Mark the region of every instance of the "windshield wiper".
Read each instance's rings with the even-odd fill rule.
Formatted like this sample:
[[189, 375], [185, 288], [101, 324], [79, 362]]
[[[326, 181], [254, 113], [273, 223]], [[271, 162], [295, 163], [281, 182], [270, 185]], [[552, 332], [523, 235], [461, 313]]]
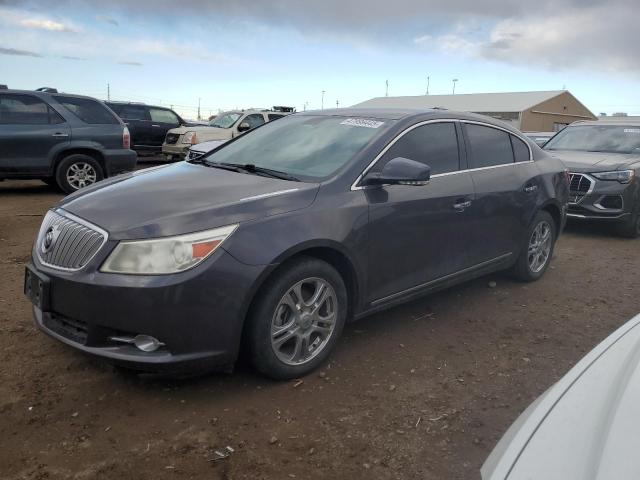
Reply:
[[291, 181], [300, 181], [300, 179], [294, 176], [281, 171], [257, 166], [253, 164], [238, 164], [224, 163], [214, 164], [228, 167], [232, 167], [238, 170], [242, 170], [249, 173], [254, 173], [270, 177], [275, 178]]

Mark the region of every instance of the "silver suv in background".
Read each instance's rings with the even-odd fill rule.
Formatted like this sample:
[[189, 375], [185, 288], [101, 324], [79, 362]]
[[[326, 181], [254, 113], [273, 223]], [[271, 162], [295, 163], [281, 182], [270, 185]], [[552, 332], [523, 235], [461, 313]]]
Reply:
[[294, 107], [274, 107], [270, 110], [259, 110], [255, 109], [227, 111], [220, 114], [205, 126], [183, 126], [169, 130], [162, 147], [162, 152], [168, 161], [184, 160], [188, 153], [191, 146], [204, 142], [213, 141], [225, 142], [245, 132], [269, 122], [283, 117], [294, 112]]
[[138, 155], [130, 148], [130, 134], [123, 122], [103, 103], [91, 97], [58, 93], [55, 89], [36, 91], [8, 90], [0, 90], [0, 179], [41, 179], [47, 183], [59, 186], [65, 193], [70, 193], [110, 176], [135, 169]]

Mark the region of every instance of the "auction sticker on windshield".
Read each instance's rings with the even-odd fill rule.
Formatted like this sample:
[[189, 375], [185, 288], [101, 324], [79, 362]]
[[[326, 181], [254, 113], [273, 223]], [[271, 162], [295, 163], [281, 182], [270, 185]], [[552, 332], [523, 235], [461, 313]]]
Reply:
[[341, 125], [345, 125], [361, 127], [370, 128], [378, 128], [385, 123], [384, 122], [366, 119], [356, 118], [350, 118], [345, 120], [340, 123]]

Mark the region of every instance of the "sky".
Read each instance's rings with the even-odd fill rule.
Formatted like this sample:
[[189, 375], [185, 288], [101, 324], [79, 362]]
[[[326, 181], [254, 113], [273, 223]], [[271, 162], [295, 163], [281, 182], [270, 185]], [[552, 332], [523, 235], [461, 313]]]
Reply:
[[389, 95], [413, 95], [432, 94], [450, 94], [456, 78], [456, 93], [568, 89], [593, 112], [640, 114], [640, 30], [637, 26], [640, 4], [639, 0], [543, 0], [525, 2], [505, 0], [215, 0], [38, 0], [26, 1], [0, 0], [0, 83], [23, 90], [46, 86], [99, 98], [170, 106], [187, 118], [196, 118], [198, 101], [203, 117], [225, 109], [291, 105], [299, 110], [348, 106], [386, 93], [386, 81]]

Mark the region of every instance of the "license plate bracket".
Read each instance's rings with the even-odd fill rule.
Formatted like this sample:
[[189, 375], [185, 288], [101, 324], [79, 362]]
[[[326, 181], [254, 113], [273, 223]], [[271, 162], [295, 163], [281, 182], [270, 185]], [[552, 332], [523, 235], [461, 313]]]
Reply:
[[49, 303], [50, 283], [49, 278], [33, 269], [29, 266], [25, 266], [24, 289], [24, 293], [27, 297], [36, 307], [42, 311], [49, 311]]

